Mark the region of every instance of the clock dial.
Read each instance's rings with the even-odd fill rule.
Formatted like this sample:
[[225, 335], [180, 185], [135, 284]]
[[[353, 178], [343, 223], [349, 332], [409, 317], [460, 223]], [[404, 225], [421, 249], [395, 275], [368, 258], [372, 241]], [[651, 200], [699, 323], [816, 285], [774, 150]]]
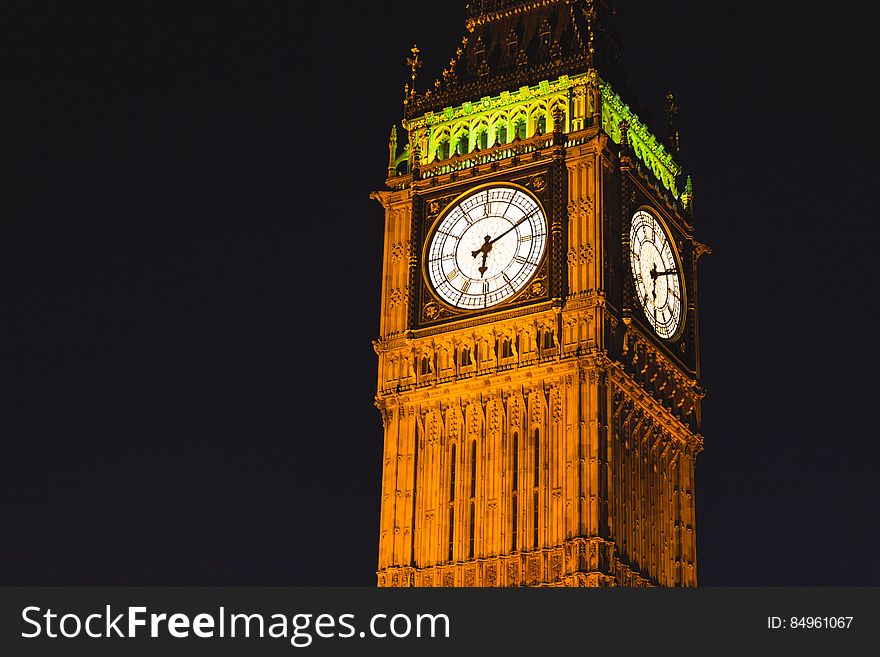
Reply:
[[540, 204], [523, 190], [509, 186], [495, 186], [472, 193], [448, 208], [431, 236], [426, 257], [426, 269], [431, 285], [440, 298], [454, 307], [471, 310], [493, 307], [509, 299], [523, 289], [535, 274], [544, 256], [547, 243], [547, 221]]
[[657, 334], [664, 339], [670, 339], [677, 335], [682, 325], [682, 313], [684, 290], [681, 274], [672, 243], [659, 221], [646, 211], [639, 211], [634, 215], [630, 234], [631, 250], [631, 264], [636, 294], [647, 319]]

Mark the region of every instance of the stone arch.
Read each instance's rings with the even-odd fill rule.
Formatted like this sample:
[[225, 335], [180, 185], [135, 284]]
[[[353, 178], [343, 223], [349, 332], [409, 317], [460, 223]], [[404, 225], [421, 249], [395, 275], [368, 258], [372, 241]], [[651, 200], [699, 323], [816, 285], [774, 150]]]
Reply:
[[509, 112], [505, 109], [490, 116], [489, 124], [493, 145], [505, 145], [509, 142], [511, 137]]
[[489, 120], [487, 116], [483, 116], [473, 120], [471, 127], [471, 140], [473, 144], [473, 149], [486, 150], [491, 144], [491, 137], [489, 124]]
[[451, 155], [467, 155], [471, 150], [472, 139], [469, 121], [461, 121], [453, 125], [451, 129], [450, 151]]
[[548, 115], [547, 103], [543, 101], [537, 101], [529, 107], [528, 114], [528, 125], [529, 135], [546, 134], [550, 128], [550, 119]]
[[562, 97], [558, 97], [548, 103], [548, 121], [553, 129], [554, 116], [558, 110], [561, 111], [562, 121], [562, 127], [563, 131], [568, 131], [569, 113], [569, 105], [566, 98]]
[[446, 125], [433, 131], [430, 137], [430, 161], [441, 161], [447, 159], [450, 155], [450, 130]]
[[507, 141], [518, 139], [524, 139], [528, 137], [529, 116], [525, 108], [519, 108], [511, 115], [510, 122], [510, 134]]

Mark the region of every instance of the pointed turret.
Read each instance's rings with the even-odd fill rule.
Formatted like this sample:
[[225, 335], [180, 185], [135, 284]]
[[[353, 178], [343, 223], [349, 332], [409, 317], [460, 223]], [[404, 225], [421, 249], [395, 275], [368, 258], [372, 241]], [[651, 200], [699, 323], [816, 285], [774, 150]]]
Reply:
[[686, 181], [685, 190], [681, 197], [682, 204], [689, 213], [693, 214], [694, 195], [693, 182], [691, 177], [689, 174]]
[[393, 177], [396, 173], [396, 165], [398, 146], [397, 126], [392, 126], [389, 141], [389, 154], [388, 177]]

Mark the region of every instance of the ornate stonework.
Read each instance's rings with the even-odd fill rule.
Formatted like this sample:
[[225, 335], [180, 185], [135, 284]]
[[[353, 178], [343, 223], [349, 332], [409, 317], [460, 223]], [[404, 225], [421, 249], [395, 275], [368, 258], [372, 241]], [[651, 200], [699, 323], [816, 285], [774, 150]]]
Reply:
[[[591, 37], [599, 40], [607, 56], [614, 43], [604, 22], [609, 3], [554, 0], [474, 2], [459, 53], [430, 94], [415, 93], [420, 54], [414, 47], [404, 124], [410, 141], [399, 154], [397, 130], [391, 132], [388, 190], [373, 195], [385, 208], [384, 258], [376, 401], [384, 431], [378, 584], [398, 587], [599, 586], [696, 586], [694, 464], [702, 448], [696, 261], [711, 251], [694, 238], [692, 183], [682, 199], [676, 187], [682, 167], [615, 92], [600, 65], [589, 58]], [[455, 200], [484, 185], [511, 182], [533, 195], [547, 212], [547, 258], [511, 301], [487, 310], [457, 308], [439, 298], [427, 280], [423, 255], [432, 230]], [[637, 208], [650, 208], [668, 230], [680, 259], [688, 306], [683, 330], [669, 341], [653, 333], [633, 294], [628, 238], [631, 219]], [[528, 13], [535, 60], [530, 62], [515, 26]], [[553, 30], [562, 29], [566, 38], [554, 47]], [[568, 58], [577, 56], [578, 66], [567, 70]]]

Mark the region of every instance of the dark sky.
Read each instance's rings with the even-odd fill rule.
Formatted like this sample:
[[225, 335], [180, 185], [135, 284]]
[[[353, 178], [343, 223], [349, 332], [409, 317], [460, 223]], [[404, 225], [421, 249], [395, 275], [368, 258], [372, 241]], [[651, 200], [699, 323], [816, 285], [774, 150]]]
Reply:
[[[0, 69], [3, 83], [0, 191], [0, 369], [0, 585], [373, 585], [378, 535], [381, 423], [373, 405], [383, 211], [367, 197], [384, 182], [389, 128], [401, 117], [407, 48], [418, 42], [427, 61], [423, 78], [437, 74], [463, 33], [465, 0], [449, 2], [443, 16], [420, 15], [411, 3], [181, 2], [57, 3], [33, 0], [0, 8]], [[699, 237], [715, 250], [701, 265], [705, 451], [697, 462], [699, 575], [702, 585], [880, 585], [877, 465], [880, 460], [877, 252], [878, 47], [866, 2], [621, 2], [624, 56], [639, 102], [660, 117], [665, 89], [677, 92], [684, 161], [695, 177]]]

